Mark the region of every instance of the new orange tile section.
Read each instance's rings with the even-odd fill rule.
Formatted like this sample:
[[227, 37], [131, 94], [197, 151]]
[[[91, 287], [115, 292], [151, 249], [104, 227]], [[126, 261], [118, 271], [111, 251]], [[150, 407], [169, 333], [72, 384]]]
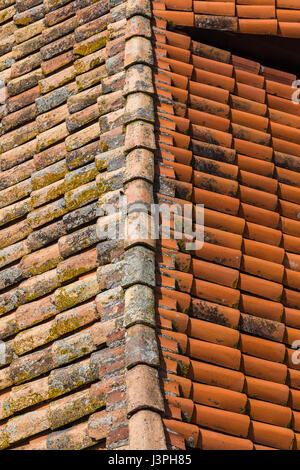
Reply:
[[277, 35], [285, 37], [296, 38], [300, 37], [300, 8], [298, 0], [256, 0], [198, 1], [189, 2], [170, 0], [164, 0], [160, 3], [153, 2], [153, 11], [156, 18], [164, 18], [169, 24], [181, 26], [197, 26], [201, 28], [226, 30], [248, 34]]
[[[164, 421], [168, 436], [177, 431], [184, 439], [185, 446], [206, 449], [297, 449], [298, 443], [300, 399], [300, 367], [294, 360], [293, 341], [300, 339], [300, 271], [299, 174], [298, 109], [291, 101], [293, 75], [262, 67], [258, 64], [235, 56], [222, 61], [223, 53], [191, 40], [190, 44], [192, 69], [187, 73], [176, 64], [177, 73], [189, 78], [181, 88], [189, 91], [184, 108], [177, 108], [174, 98], [172, 113], [167, 116], [176, 124], [176, 131], [169, 132], [172, 143], [159, 147], [156, 158], [164, 165], [175, 169], [173, 180], [162, 175], [156, 200], [185, 203], [204, 203], [204, 243], [201, 249], [186, 252], [184, 240], [162, 240], [158, 246], [157, 269], [164, 274], [166, 265], [160, 253], [173, 257], [176, 266], [168, 268], [168, 276], [176, 280], [176, 287], [170, 289], [165, 285], [158, 286], [156, 292], [160, 325], [165, 325], [164, 334], [172, 343], [172, 350], [162, 347], [161, 376], [180, 386], [175, 397], [165, 393], [166, 402], [173, 408]], [[273, 18], [276, 4], [273, 0], [262, 2], [240, 0], [236, 6], [256, 30], [271, 25], [275, 35]], [[234, 2], [194, 2], [194, 11], [202, 9], [200, 13], [216, 15], [218, 8], [232, 9]], [[176, 116], [184, 119], [184, 133], [192, 136], [187, 148], [177, 134], [182, 125]], [[170, 63], [165, 72], [171, 78], [173, 63], [166, 57], [164, 64]], [[167, 298], [176, 303], [167, 311]], [[179, 181], [190, 184], [188, 191]], [[294, 8], [286, 3], [279, 8]], [[190, 170], [175, 166], [176, 162]], [[168, 36], [167, 42], [172, 46], [172, 39]], [[173, 350], [175, 338], [178, 350]]]

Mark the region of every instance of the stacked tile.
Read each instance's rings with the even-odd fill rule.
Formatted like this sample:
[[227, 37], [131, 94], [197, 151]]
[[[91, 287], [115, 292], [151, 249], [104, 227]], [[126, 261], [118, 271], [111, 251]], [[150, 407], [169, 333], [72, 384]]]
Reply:
[[192, 26], [207, 29], [211, 29], [251, 34], [276, 35], [284, 37], [296, 38], [300, 38], [300, 5], [298, 0], [235, 0], [217, 1], [211, 0], [207, 1], [181, 0], [161, 0], [167, 9], [163, 11], [158, 7], [156, 10], [155, 1], [153, 8], [155, 14], [168, 21], [169, 25]]
[[[180, 215], [172, 219], [170, 239], [165, 231], [157, 245], [156, 264], [156, 293], [158, 330], [161, 352], [161, 370], [168, 415], [164, 421], [170, 447], [182, 448], [189, 446], [204, 449], [300, 449], [300, 369], [293, 343], [300, 340], [300, 188], [300, 163], [300, 105], [291, 101], [293, 76], [232, 55], [228, 52], [193, 41], [186, 35], [167, 30], [167, 22], [163, 19], [166, 4], [153, 2], [154, 14], [153, 26], [156, 66], [154, 74], [157, 116], [156, 201], [165, 205], [165, 211], [174, 204], [190, 207], [191, 236], [197, 227], [198, 204], [204, 204], [204, 246], [194, 251], [188, 249], [189, 233], [180, 238]], [[168, 212], [161, 212], [162, 226], [167, 226]]]
[[0, 255], [0, 448], [53, 449], [111, 448], [127, 445], [128, 431], [124, 393], [124, 332], [119, 319], [124, 309], [124, 295], [120, 283], [123, 245], [98, 237], [96, 227], [99, 211], [107, 201], [117, 200], [120, 191], [125, 158], [123, 153], [124, 75], [124, 48], [126, 28], [125, 6], [121, 1], [55, 0], [5, 0], [0, 3], [0, 36], [1, 40], [0, 75], [1, 96]]

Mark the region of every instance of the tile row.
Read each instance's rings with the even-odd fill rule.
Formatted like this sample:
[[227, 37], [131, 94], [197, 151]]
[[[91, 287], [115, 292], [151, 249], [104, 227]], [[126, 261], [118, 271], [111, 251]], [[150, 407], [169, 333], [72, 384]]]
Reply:
[[[166, 403], [165, 424], [170, 445], [178, 448], [193, 447], [204, 449], [258, 450], [299, 448], [299, 369], [297, 353], [292, 346], [299, 339], [300, 285], [296, 263], [299, 251], [298, 213], [299, 201], [286, 195], [290, 191], [299, 191], [297, 128], [297, 106], [290, 101], [293, 77], [270, 70], [264, 71], [260, 65], [190, 40], [189, 36], [165, 30], [165, 25], [154, 18], [154, 25], [157, 66], [154, 73], [157, 96], [156, 201], [167, 205], [160, 218], [162, 232], [156, 252], [156, 290], [158, 333], [161, 355], [161, 371]], [[204, 245], [195, 251], [187, 249], [187, 244], [201, 224], [196, 204], [204, 204]], [[180, 232], [185, 206], [189, 206], [189, 232], [183, 236]], [[277, 134], [277, 124], [289, 127], [292, 138]], [[175, 203], [183, 210], [169, 220], [168, 208]], [[290, 273], [296, 274], [293, 283], [289, 277]], [[289, 209], [295, 204], [294, 217]]]

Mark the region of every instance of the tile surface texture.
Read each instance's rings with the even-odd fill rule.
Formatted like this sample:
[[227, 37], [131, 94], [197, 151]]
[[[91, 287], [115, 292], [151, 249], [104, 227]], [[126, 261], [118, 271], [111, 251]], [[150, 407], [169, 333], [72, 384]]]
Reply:
[[123, 119], [125, 102], [122, 92], [125, 83], [124, 50], [127, 23], [126, 4], [117, 1], [11, 0], [0, 3], [0, 55], [1, 110], [0, 235], [0, 334], [1, 344], [0, 393], [0, 448], [45, 449], [85, 449], [126, 448], [128, 444], [128, 423], [125, 394], [125, 330], [123, 326], [124, 296], [120, 281], [124, 256], [124, 244], [98, 238], [96, 226], [105, 199], [117, 198], [121, 188], [125, 161]]
[[[300, 339], [300, 106], [292, 102], [294, 76], [192, 40], [175, 25], [295, 37], [300, 35], [300, 8], [297, 1], [277, 0], [202, 1], [98, 0], [0, 0], [0, 449], [172, 449], [300, 449], [300, 367], [293, 344]], [[181, 218], [171, 221], [171, 238], [111, 240], [105, 230], [114, 219], [120, 229], [121, 214], [109, 215], [106, 204], [116, 206], [125, 193], [131, 206], [156, 202], [190, 206], [190, 230], [196, 230], [197, 204], [204, 204], [204, 246], [196, 251], [187, 250], [189, 238], [177, 239]], [[128, 214], [127, 223], [134, 225], [136, 213]], [[161, 213], [162, 226], [167, 222], [167, 214]]]

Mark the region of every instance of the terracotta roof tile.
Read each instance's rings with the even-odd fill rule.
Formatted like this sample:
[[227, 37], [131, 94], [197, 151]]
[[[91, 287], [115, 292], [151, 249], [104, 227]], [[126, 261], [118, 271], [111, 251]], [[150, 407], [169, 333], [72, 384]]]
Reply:
[[202, 428], [200, 428], [200, 434], [198, 442], [201, 449], [206, 450], [212, 450], [216, 449], [223, 450], [253, 450], [253, 444], [250, 440], [246, 439], [239, 438], [228, 435], [215, 432]]

